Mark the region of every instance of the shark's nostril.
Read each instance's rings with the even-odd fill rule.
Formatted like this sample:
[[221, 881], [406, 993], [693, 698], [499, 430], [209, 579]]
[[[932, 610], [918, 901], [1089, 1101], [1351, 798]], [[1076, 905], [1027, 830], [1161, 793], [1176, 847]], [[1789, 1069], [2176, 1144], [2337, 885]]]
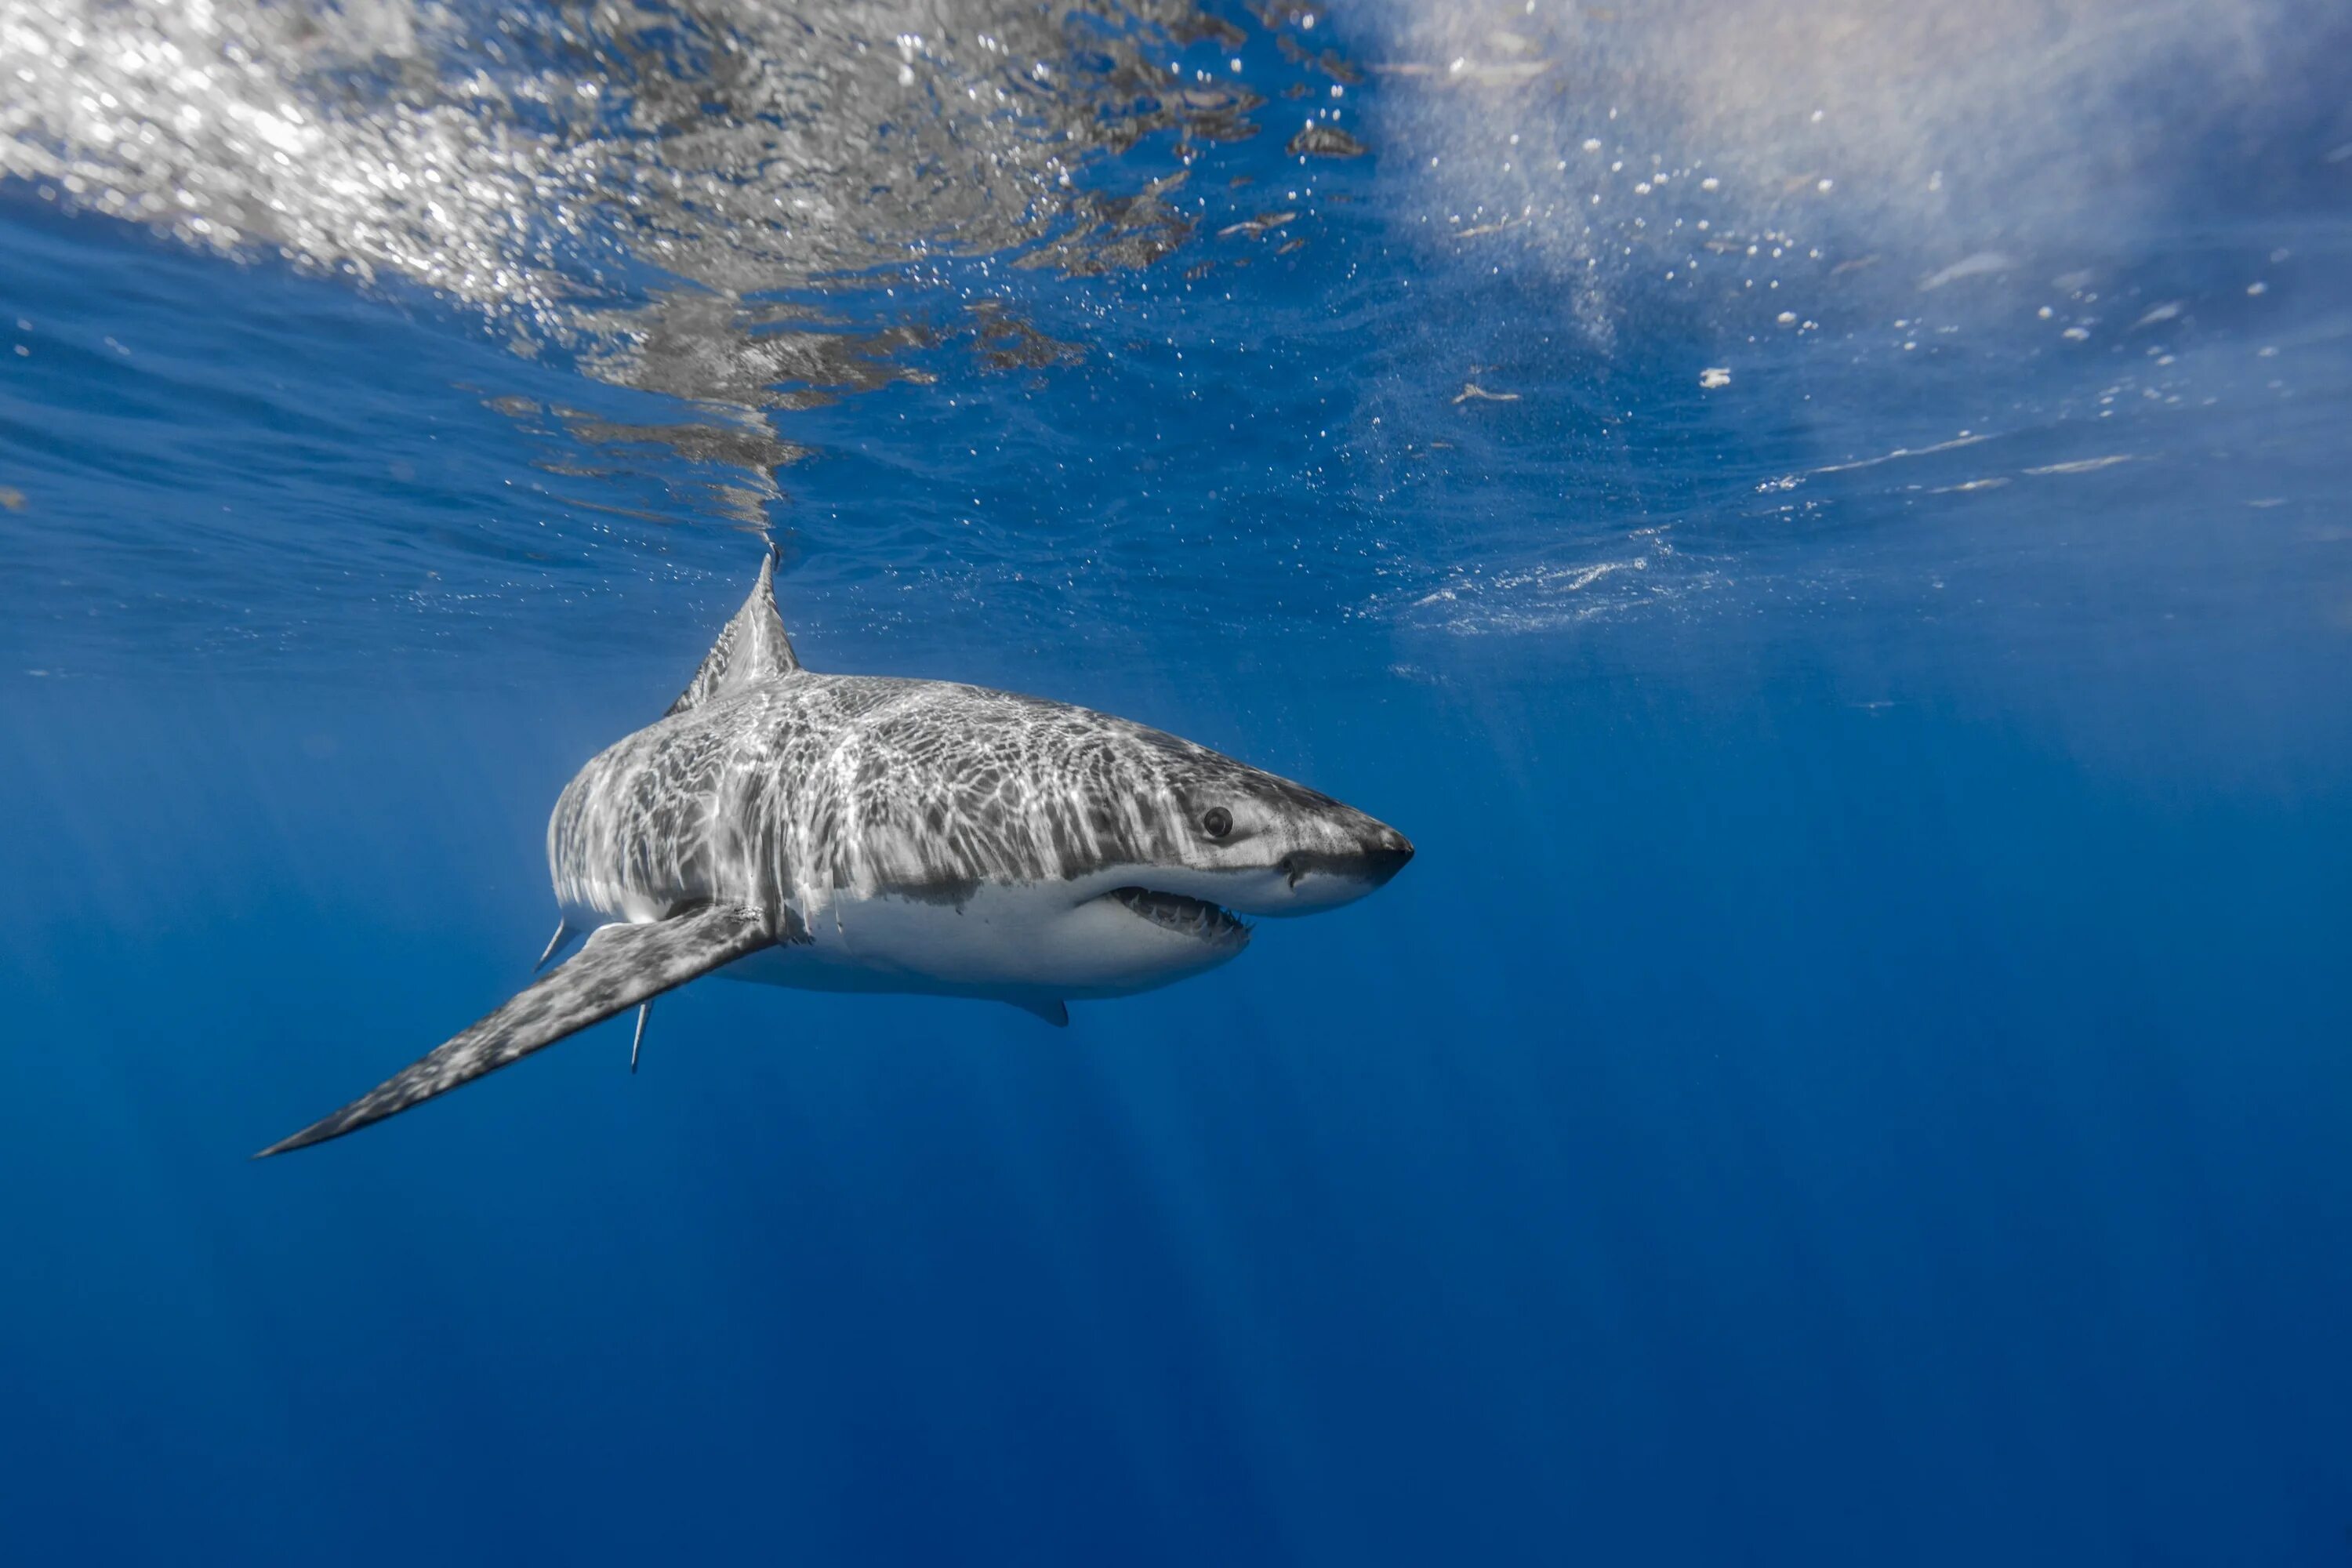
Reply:
[[1412, 858], [1414, 851], [1411, 843], [1391, 830], [1382, 841], [1362, 852], [1361, 860], [1365, 876], [1376, 885], [1383, 884], [1391, 878]]
[[1381, 826], [1359, 837], [1354, 849], [1334, 852], [1295, 850], [1284, 856], [1277, 866], [1294, 889], [1309, 875], [1318, 875], [1376, 887], [1384, 884], [1414, 856], [1412, 844], [1395, 830]]

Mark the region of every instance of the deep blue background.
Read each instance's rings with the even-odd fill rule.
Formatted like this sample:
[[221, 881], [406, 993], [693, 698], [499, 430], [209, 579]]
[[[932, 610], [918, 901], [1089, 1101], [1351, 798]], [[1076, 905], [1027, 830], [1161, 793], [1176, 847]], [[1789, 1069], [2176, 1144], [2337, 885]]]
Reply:
[[855, 290], [827, 308], [926, 319], [908, 379], [778, 420], [811, 454], [762, 505], [786, 551], [782, 607], [812, 668], [960, 678], [1096, 704], [1304, 779], [1402, 826], [1420, 857], [1374, 900], [1260, 933], [1236, 964], [1048, 1029], [1008, 1007], [699, 984], [662, 1002], [636, 1077], [617, 1022], [361, 1137], [260, 1165], [244, 1157], [391, 1074], [521, 984], [550, 926], [544, 815], [575, 767], [675, 695], [758, 562], [718, 468], [580, 435], [581, 417], [659, 424], [687, 411], [503, 352], [499, 335], [434, 300], [215, 258], [0, 187], [0, 1556], [11, 1561], [1359, 1563], [2337, 1564], [2352, 1549], [2352, 224], [2308, 136], [2272, 184], [2227, 190], [2224, 139], [2086, 264], [2074, 237], [2005, 234], [2011, 268], [1928, 292], [1913, 261], [1789, 279], [1816, 333], [1626, 277], [1580, 296], [1549, 253], [1428, 241], [1417, 142], [1363, 89], [1379, 153], [1313, 175], [1355, 202], [1300, 205], [1301, 251], [1214, 233], [1298, 176], [1276, 135], [1216, 153], [1195, 244], [1138, 275], [990, 277], [983, 289], [1070, 351], [1007, 373], [981, 363], [961, 279], [893, 307]]
[[1380, 900], [1325, 919], [1266, 928], [1244, 963], [1160, 996], [1083, 1008], [1066, 1035], [992, 1006], [698, 987], [665, 1004], [635, 1079], [616, 1024], [383, 1130], [297, 1161], [239, 1158], [398, 1065], [521, 980], [547, 918], [536, 844], [542, 804], [614, 718], [604, 694], [531, 687], [495, 699], [41, 692], [9, 703], [5, 945], [17, 975], [0, 1104], [11, 1533], [36, 1553], [316, 1551], [348, 1560], [782, 1553], [807, 1560], [2327, 1562], [2346, 1524], [2348, 1016], [2341, 974], [2352, 827], [2343, 796], [2090, 763], [1949, 689], [1857, 708], [1816, 674], [1579, 668], [1549, 681], [1359, 691], [1303, 682], [1277, 706], [1212, 685], [1181, 693], [1058, 684], [1302, 773], [1412, 828], [1422, 856]]

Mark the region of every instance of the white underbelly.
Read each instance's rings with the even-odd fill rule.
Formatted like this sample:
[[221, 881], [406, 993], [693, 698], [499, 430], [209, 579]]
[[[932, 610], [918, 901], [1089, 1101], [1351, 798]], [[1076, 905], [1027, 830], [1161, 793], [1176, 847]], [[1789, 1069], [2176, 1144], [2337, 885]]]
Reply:
[[1088, 998], [1126, 994], [1168, 984], [1213, 966], [1237, 951], [1144, 919], [1114, 900], [1097, 899], [1074, 903], [1066, 887], [982, 888], [961, 904], [890, 897], [837, 900], [807, 921], [811, 942], [763, 949], [719, 971], [730, 978], [809, 989], [908, 992], [992, 997]]

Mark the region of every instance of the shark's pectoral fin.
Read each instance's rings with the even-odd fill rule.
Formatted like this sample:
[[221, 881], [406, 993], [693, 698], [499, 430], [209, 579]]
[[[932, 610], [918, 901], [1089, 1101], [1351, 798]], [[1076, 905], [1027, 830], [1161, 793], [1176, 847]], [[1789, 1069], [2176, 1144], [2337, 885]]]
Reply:
[[1056, 1027], [1066, 1027], [1070, 1022], [1066, 1003], [1057, 998], [1040, 996], [1018, 995], [1004, 998], [1010, 1005], [1032, 1015]]
[[261, 1152], [264, 1157], [317, 1143], [400, 1112], [774, 942], [767, 918], [752, 909], [709, 907], [652, 923], [605, 925], [591, 934], [579, 953], [510, 999], [505, 1005], [363, 1097]]

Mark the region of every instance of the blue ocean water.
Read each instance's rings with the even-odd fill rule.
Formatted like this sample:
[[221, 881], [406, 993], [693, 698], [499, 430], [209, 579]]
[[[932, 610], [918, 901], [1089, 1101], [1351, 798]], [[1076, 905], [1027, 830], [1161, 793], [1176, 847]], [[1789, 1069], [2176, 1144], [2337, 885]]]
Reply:
[[[26, 0], [0, 21], [0, 963], [11, 1023], [0, 1073], [0, 1536], [9, 1561], [2331, 1563], [2352, 1554], [2352, 31], [2317, 4], [1937, 5], [1872, 17], [1824, 5], [1032, 6], [119, 8]], [[1362, 904], [1263, 929], [1239, 962], [1161, 993], [1076, 1007], [1067, 1032], [995, 1005], [698, 984], [663, 1001], [635, 1077], [624, 1019], [338, 1144], [257, 1164], [245, 1157], [404, 1066], [522, 984], [552, 921], [543, 827], [564, 780], [673, 698], [773, 543], [782, 613], [811, 668], [962, 679], [1122, 712], [1317, 784], [1410, 833], [1415, 863]]]

